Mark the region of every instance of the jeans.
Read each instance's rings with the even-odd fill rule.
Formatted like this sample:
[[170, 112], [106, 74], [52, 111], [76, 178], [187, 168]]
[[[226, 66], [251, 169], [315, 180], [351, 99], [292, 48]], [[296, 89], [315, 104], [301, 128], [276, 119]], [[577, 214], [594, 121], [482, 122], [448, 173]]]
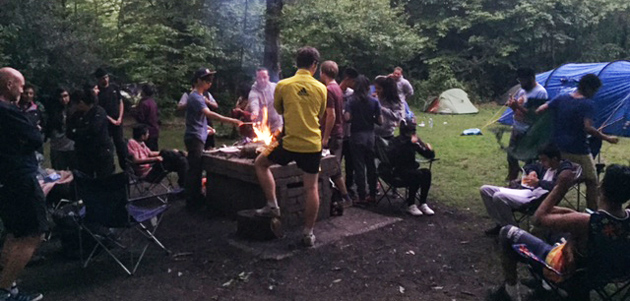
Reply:
[[350, 146], [352, 155], [355, 180], [359, 199], [364, 200], [366, 196], [366, 174], [367, 176], [367, 181], [370, 197], [376, 197], [376, 183], [377, 181], [374, 148], [374, 132], [354, 132], [350, 138]]
[[202, 156], [204, 148], [204, 142], [196, 138], [190, 138], [185, 138], [184, 140], [188, 153], [187, 159], [188, 163], [188, 172], [186, 176], [186, 203], [189, 208], [203, 206], [203, 197], [201, 192], [202, 176]]

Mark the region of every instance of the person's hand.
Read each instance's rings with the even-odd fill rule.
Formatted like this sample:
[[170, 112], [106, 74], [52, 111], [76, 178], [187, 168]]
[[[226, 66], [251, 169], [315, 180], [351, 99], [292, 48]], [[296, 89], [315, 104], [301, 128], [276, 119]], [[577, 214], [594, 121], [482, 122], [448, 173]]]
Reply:
[[235, 125], [238, 127], [240, 127], [244, 125], [244, 122], [240, 120], [235, 119]]
[[122, 124], [122, 118], [120, 118], [116, 120], [114, 124], [118, 126]]
[[418, 138], [416, 134], [413, 134], [411, 137], [411, 141], [412, 143], [416, 143], [418, 142]]
[[617, 144], [619, 142], [619, 138], [617, 137], [612, 136], [608, 136], [608, 137], [607, 141], [612, 144]]
[[429, 150], [433, 150], [433, 148], [431, 144], [430, 143], [426, 143], [426, 145]]
[[159, 156], [158, 156], [156, 157], [155, 157], [158, 163], [159, 162], [163, 162], [163, 157]]
[[208, 126], [207, 129], [208, 135], [211, 136], [215, 134], [216, 132], [216, 130], [212, 127]]
[[329, 139], [322, 139], [322, 146], [324, 149], [328, 149], [329, 148], [328, 144], [329, 146]]

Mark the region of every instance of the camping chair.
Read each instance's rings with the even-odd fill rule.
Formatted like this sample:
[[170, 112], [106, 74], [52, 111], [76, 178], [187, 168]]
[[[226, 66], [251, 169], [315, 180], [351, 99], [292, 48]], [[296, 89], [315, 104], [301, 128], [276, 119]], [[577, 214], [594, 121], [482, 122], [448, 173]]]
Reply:
[[[129, 178], [130, 194], [135, 197], [138, 196], [156, 196], [174, 192], [179, 192], [180, 189], [174, 188], [173, 181], [170, 176], [170, 172], [163, 168], [161, 173], [157, 176], [151, 179], [144, 177], [138, 176], [133, 167], [139, 165], [133, 162], [133, 158], [131, 155], [126, 159], [127, 163], [125, 171]], [[158, 162], [154, 163], [147, 163], [153, 168], [163, 162]], [[160, 197], [163, 202], [167, 201], [165, 199]]]
[[[512, 211], [513, 217], [519, 227], [520, 227], [523, 222], [526, 222], [528, 231], [530, 227], [530, 219], [534, 214], [544, 199], [548, 196], [548, 192], [540, 197]], [[573, 184], [569, 190], [574, 190], [578, 192], [577, 206], [574, 206], [565, 195], [561, 203], [566, 203], [568, 207], [573, 209], [579, 212], [579, 196], [580, 190], [579, 186], [581, 182], [580, 179], [582, 173], [582, 169], [580, 165], [573, 163], [572, 162]]]
[[[609, 237], [598, 232], [589, 226], [588, 257], [584, 268], [580, 268], [572, 275], [562, 282], [557, 283], [548, 279], [545, 275], [534, 269], [532, 265], [528, 267], [532, 275], [551, 292], [561, 299], [570, 298], [569, 293], [577, 289], [582, 292], [594, 290], [602, 300], [610, 301], [615, 300], [630, 300], [630, 257], [627, 252], [630, 248], [630, 238], [626, 235]], [[522, 244], [516, 244], [512, 246], [516, 253], [532, 262], [540, 265], [549, 272], [547, 275], [564, 276], [549, 266], [544, 259], [537, 257]], [[611, 257], [610, 249], [615, 251]]]
[[[376, 137], [375, 142], [376, 156], [379, 162], [377, 169], [377, 174], [379, 183], [383, 190], [383, 195], [376, 201], [377, 206], [383, 199], [387, 200], [390, 206], [393, 206], [393, 198], [399, 198], [405, 200], [408, 198], [409, 190], [408, 192], [406, 181], [393, 173], [393, 168], [387, 155], [388, 141], [380, 137]], [[429, 163], [429, 170], [431, 170], [433, 162], [440, 159], [433, 158], [433, 159], [422, 160], [421, 163]], [[398, 192], [397, 188], [401, 188], [405, 189], [404, 196]], [[398, 208], [402, 211], [402, 207]]]
[[[76, 211], [76, 221], [81, 231], [85, 231], [96, 243], [83, 264], [84, 269], [88, 265], [98, 252], [104, 250], [127, 274], [132, 275], [137, 269], [151, 243], [156, 245], [168, 254], [171, 253], [154, 235], [162, 219], [164, 212], [168, 209], [168, 205], [157, 200], [158, 196], [152, 195], [129, 200], [128, 178], [126, 173], [120, 173], [105, 178], [93, 179], [79, 172], [74, 172], [77, 198], [82, 201], [84, 207]], [[122, 243], [123, 234], [134, 229], [143, 235], [147, 240], [139, 255], [134, 260], [133, 239], [127, 246]], [[129, 251], [131, 261], [129, 265], [124, 264], [114, 253], [116, 246]], [[83, 242], [80, 237], [81, 257], [83, 261]], [[166, 193], [160, 197], [167, 197]]]

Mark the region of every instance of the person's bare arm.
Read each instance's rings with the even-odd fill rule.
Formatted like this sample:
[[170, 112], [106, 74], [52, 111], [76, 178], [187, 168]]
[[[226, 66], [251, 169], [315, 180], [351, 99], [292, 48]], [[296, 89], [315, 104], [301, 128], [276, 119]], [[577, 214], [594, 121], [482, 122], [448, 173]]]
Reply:
[[239, 126], [240, 126], [244, 123], [242, 121], [232, 118], [226, 117], [212, 111], [211, 112], [209, 108], [204, 108], [202, 111], [204, 115], [206, 115], [208, 118], [216, 120], [223, 123], [230, 123]]
[[116, 121], [115, 125], [121, 125], [123, 120], [124, 110], [124, 104], [122, 100], [123, 99], [119, 99], [119, 116], [117, 120]]
[[548, 103], [549, 102], [545, 103], [538, 107], [535, 112], [536, 114], [540, 114], [546, 111], [549, 107]]
[[323, 135], [322, 140], [322, 144], [324, 148], [328, 148], [328, 143], [331, 135], [332, 129], [336, 120], [335, 109], [333, 108], [326, 108], [326, 115], [325, 126]]
[[349, 114], [351, 113], [347, 111], [344, 113], [344, 117], [346, 122], [350, 122], [352, 118], [351, 114]]
[[133, 161], [134, 164], [146, 164], [158, 162], [162, 162], [163, 160], [164, 159], [160, 156], [153, 156], [143, 159], [136, 158], [134, 155], [132, 162]]
[[588, 225], [590, 214], [577, 212], [568, 208], [556, 207], [565, 195], [573, 183], [574, 176], [571, 170], [564, 170], [558, 177], [557, 183], [554, 188], [543, 201], [537, 210], [534, 215], [534, 225], [548, 228], [555, 231], [564, 232], [569, 232], [578, 236], [583, 237], [588, 233]]
[[511, 107], [514, 112], [519, 111], [523, 113], [527, 113], [527, 109], [525, 108], [523, 104], [524, 104], [525, 100], [524, 96], [522, 96], [517, 99], [511, 99], [509, 103], [510, 109]]
[[618, 143], [619, 139], [617, 137], [611, 136], [604, 134], [600, 131], [593, 127], [593, 123], [591, 119], [589, 118], [585, 118], [584, 121], [584, 127], [586, 132], [591, 135], [600, 139], [608, 142], [612, 144], [614, 144]]

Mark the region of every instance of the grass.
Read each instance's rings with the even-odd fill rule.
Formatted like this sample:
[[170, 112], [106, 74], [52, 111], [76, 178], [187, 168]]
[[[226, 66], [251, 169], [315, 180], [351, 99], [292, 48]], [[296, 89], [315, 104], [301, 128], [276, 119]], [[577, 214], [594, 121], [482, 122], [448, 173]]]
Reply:
[[[483, 129], [483, 136], [460, 136], [462, 131], [469, 128], [482, 128], [501, 108], [495, 105], [482, 105], [479, 114], [471, 115], [437, 115], [421, 113], [416, 114], [419, 123], [424, 122], [427, 126], [418, 128], [418, 134], [424, 141], [432, 144], [439, 159], [433, 166], [433, 184], [429, 197], [429, 202], [437, 202], [469, 211], [474, 214], [485, 215], [485, 210], [479, 196], [478, 189], [482, 184], [504, 185], [504, 179], [507, 173], [506, 153], [501, 150], [490, 128], [499, 126], [495, 124]], [[174, 122], [162, 127], [160, 138], [160, 148], [170, 148], [185, 149], [183, 141], [184, 126], [179, 117]], [[616, 163], [630, 165], [630, 156], [626, 153], [630, 146], [630, 139], [622, 138], [617, 146], [605, 143], [602, 149], [602, 161], [607, 164]], [[226, 125], [220, 125], [216, 128], [221, 135], [231, 132], [231, 127]], [[217, 139], [217, 145], [232, 144], [230, 139]], [[505, 133], [502, 141], [505, 146], [508, 142], [509, 133]], [[428, 128], [429, 118], [433, 118], [434, 128]], [[125, 133], [126, 138], [131, 136], [131, 130], [128, 126]]]

